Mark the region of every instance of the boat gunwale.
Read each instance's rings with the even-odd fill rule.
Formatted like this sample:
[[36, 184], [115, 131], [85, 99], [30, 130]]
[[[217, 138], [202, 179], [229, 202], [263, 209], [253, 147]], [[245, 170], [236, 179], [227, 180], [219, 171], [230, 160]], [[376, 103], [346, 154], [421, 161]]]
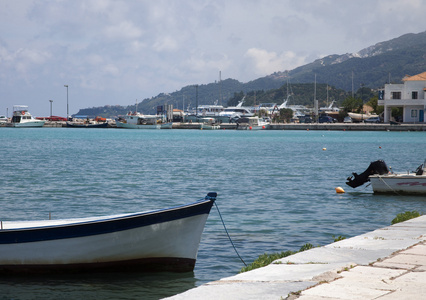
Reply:
[[[143, 212], [120, 215], [114, 215], [96, 218], [92, 220], [86, 220], [86, 218], [76, 219], [68, 219], [69, 223], [31, 227], [3, 228], [10, 222], [12, 226], [15, 221], [8, 221], [2, 222], [2, 229], [0, 229], [0, 245], [15, 244], [33, 242], [38, 242], [63, 239], [84, 237], [123, 231], [181, 219], [209, 213], [212, 206], [215, 200], [214, 198], [206, 198], [195, 202], [168, 208]], [[40, 220], [40, 222], [48, 222], [51, 220]], [[80, 222], [77, 220], [85, 220]]]

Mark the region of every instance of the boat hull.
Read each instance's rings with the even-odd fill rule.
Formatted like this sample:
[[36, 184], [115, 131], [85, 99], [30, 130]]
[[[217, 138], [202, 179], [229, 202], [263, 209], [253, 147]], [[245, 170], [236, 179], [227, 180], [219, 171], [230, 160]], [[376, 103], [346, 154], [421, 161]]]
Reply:
[[215, 125], [201, 124], [200, 129], [205, 130], [216, 130], [220, 129], [220, 125]]
[[263, 130], [267, 129], [269, 125], [257, 125], [253, 126], [245, 125], [240, 125], [235, 128], [238, 130]]
[[71, 271], [75, 272], [104, 270], [111, 271], [168, 271], [181, 272], [192, 271], [194, 267], [201, 237], [208, 215], [215, 199], [207, 196], [206, 199], [190, 204], [162, 210], [143, 213], [104, 217], [95, 219], [55, 220], [44, 221], [38, 224], [34, 222], [29, 223], [27, 228], [26, 222], [2, 222], [2, 228], [0, 232], [0, 273], [37, 273]]
[[167, 123], [162, 123], [160, 127], [160, 129], [172, 129], [173, 127], [173, 122], [169, 122]]
[[108, 127], [108, 123], [104, 122], [106, 123], [90, 124], [84, 124], [72, 123], [68, 122], [66, 123], [67, 127], [78, 128], [106, 128]]
[[161, 129], [161, 124], [146, 125], [142, 125], [125, 123], [117, 121], [116, 123], [117, 127], [118, 128], [135, 129]]
[[409, 194], [426, 195], [426, 175], [414, 175], [416, 174], [404, 175], [390, 174], [388, 175], [375, 175], [369, 176], [374, 193], [391, 194]]
[[357, 121], [362, 121], [368, 119], [372, 117], [378, 117], [378, 115], [376, 114], [368, 114], [354, 113], [350, 113], [349, 111], [348, 115], [352, 120]]
[[35, 120], [33, 121], [17, 123], [8, 123], [7, 125], [8, 127], [25, 128], [43, 127], [45, 123], [45, 121], [39, 120]]

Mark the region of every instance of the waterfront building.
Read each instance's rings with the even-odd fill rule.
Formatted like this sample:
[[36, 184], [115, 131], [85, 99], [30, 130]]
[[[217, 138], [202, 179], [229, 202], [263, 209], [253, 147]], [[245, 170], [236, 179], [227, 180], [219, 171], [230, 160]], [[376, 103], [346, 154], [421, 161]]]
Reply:
[[385, 84], [384, 90], [379, 91], [379, 96], [378, 105], [384, 105], [384, 122], [394, 121], [391, 111], [393, 107], [403, 107], [403, 113], [402, 120], [394, 120], [406, 123], [425, 123], [426, 95], [426, 72], [412, 76], [407, 76], [402, 79], [403, 83], [401, 84]]

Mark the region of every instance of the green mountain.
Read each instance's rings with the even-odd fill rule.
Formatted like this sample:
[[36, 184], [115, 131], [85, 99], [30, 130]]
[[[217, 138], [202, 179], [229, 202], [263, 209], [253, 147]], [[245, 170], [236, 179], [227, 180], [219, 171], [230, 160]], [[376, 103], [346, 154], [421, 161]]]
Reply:
[[[162, 93], [154, 97], [142, 100], [137, 109], [145, 113], [155, 113], [152, 108], [161, 105], [172, 104], [174, 108], [193, 107], [197, 105], [210, 104], [235, 105], [245, 96], [245, 104], [250, 105], [262, 103], [274, 103], [281, 104], [287, 95], [287, 91], [294, 95], [291, 99], [291, 104], [300, 104], [312, 106], [314, 94], [314, 84], [315, 78], [317, 83], [316, 90], [320, 105], [326, 105], [326, 99], [336, 100], [338, 106], [352, 91], [356, 92], [362, 87], [377, 89], [389, 82], [400, 83], [402, 78], [406, 75], [414, 75], [426, 71], [426, 31], [418, 34], [410, 33], [388, 41], [378, 43], [353, 54], [335, 55], [330, 55], [289, 71], [278, 72], [246, 83], [242, 83], [234, 79], [229, 79], [196, 87], [192, 85], [184, 87], [179, 91], [168, 94]], [[81, 109], [77, 114], [82, 115], [110, 117], [122, 115], [135, 108], [133, 103], [128, 106], [107, 106]], [[363, 88], [364, 96], [368, 95]]]
[[353, 54], [337, 55], [331, 55], [290, 71], [288, 75], [292, 78], [292, 82], [305, 83], [313, 81], [316, 73], [317, 82], [327, 83], [341, 89], [352, 91], [352, 85], [355, 91], [362, 85], [375, 89], [382, 87], [385, 83], [389, 83], [389, 78], [391, 83], [400, 83], [402, 78], [406, 75], [413, 75], [421, 73], [426, 70], [426, 31], [418, 34], [407, 34], [389, 41], [379, 43]]

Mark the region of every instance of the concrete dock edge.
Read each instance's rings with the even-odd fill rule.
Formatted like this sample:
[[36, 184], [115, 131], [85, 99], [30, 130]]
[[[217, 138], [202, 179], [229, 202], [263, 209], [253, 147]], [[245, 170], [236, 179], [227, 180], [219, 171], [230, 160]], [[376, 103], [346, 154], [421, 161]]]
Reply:
[[238, 299], [298, 299], [302, 300], [323, 299], [420, 299], [426, 295], [426, 215], [417, 218], [379, 229], [357, 236], [295, 254], [276, 261], [268, 266], [208, 283], [166, 299], [201, 299], [205, 300]]

